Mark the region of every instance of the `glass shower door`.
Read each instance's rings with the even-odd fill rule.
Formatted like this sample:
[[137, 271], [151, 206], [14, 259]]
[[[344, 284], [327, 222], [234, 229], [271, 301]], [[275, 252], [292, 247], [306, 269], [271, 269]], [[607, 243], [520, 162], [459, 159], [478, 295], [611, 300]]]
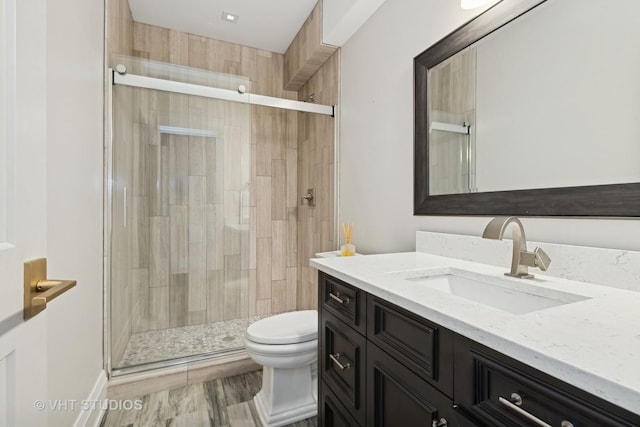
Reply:
[[144, 366], [153, 367], [174, 362], [236, 351], [243, 348], [243, 339], [249, 316], [249, 270], [251, 247], [251, 108], [247, 104], [119, 85], [113, 87], [113, 118], [110, 193], [110, 329], [111, 365], [113, 370]]

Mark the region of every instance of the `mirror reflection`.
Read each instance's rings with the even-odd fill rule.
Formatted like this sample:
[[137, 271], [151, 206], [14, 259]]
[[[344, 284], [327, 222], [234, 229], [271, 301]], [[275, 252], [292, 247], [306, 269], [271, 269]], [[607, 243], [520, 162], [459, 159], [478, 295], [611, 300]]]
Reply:
[[640, 182], [640, 24], [640, 0], [548, 0], [519, 18], [430, 69], [428, 73], [428, 125], [429, 195], [437, 195]]

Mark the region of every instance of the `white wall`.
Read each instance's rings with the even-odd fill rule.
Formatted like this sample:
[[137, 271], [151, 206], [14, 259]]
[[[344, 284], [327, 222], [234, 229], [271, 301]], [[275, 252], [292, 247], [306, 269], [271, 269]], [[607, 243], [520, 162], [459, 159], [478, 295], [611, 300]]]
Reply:
[[322, 0], [323, 30], [323, 43], [335, 46], [342, 46], [353, 34], [380, 6], [385, 0]]
[[[103, 82], [103, 37], [104, 3], [100, 0], [62, 0], [48, 8], [47, 37], [48, 49], [47, 138], [48, 242], [47, 254], [50, 278], [77, 279], [77, 286], [49, 305], [47, 309], [50, 328], [48, 334], [48, 347], [49, 399], [88, 399], [96, 382], [103, 370], [102, 342], [102, 212]], [[80, 414], [72, 411], [49, 411], [49, 426], [71, 426]]]
[[[423, 230], [479, 235], [490, 218], [482, 217], [413, 217], [413, 57], [481, 11], [464, 11], [459, 8], [459, 2], [452, 0], [387, 0], [378, 10], [341, 49], [341, 84], [340, 171], [339, 220], [355, 222], [353, 240], [360, 253], [407, 251], [415, 249], [415, 230]], [[525, 218], [523, 222], [529, 239], [539, 241], [640, 250], [640, 221], [631, 219], [627, 220], [544, 218]]]

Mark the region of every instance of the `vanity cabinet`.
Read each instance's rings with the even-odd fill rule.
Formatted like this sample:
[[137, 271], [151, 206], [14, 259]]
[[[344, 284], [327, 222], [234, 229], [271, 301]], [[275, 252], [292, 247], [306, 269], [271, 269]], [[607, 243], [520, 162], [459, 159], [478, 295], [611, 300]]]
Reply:
[[468, 339], [404, 309], [324, 273], [319, 272], [319, 407], [319, 426], [364, 426], [491, 427], [543, 426], [570, 427], [640, 426], [640, 417], [485, 346]]
[[445, 420], [452, 415], [453, 333], [383, 300], [374, 297], [350, 285], [323, 273], [319, 273], [319, 326], [319, 425], [324, 426], [340, 426], [350, 422], [355, 426], [444, 426]]

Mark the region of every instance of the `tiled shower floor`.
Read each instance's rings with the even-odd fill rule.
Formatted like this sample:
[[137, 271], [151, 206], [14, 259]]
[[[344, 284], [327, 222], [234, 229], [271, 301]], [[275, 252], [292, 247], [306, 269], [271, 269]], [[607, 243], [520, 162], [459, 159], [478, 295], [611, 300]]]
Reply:
[[120, 364], [115, 366], [116, 369], [149, 363], [197, 355], [201, 355], [226, 351], [243, 348], [245, 335], [247, 326], [265, 316], [256, 316], [246, 319], [236, 319], [205, 324], [134, 333], [130, 338]]

